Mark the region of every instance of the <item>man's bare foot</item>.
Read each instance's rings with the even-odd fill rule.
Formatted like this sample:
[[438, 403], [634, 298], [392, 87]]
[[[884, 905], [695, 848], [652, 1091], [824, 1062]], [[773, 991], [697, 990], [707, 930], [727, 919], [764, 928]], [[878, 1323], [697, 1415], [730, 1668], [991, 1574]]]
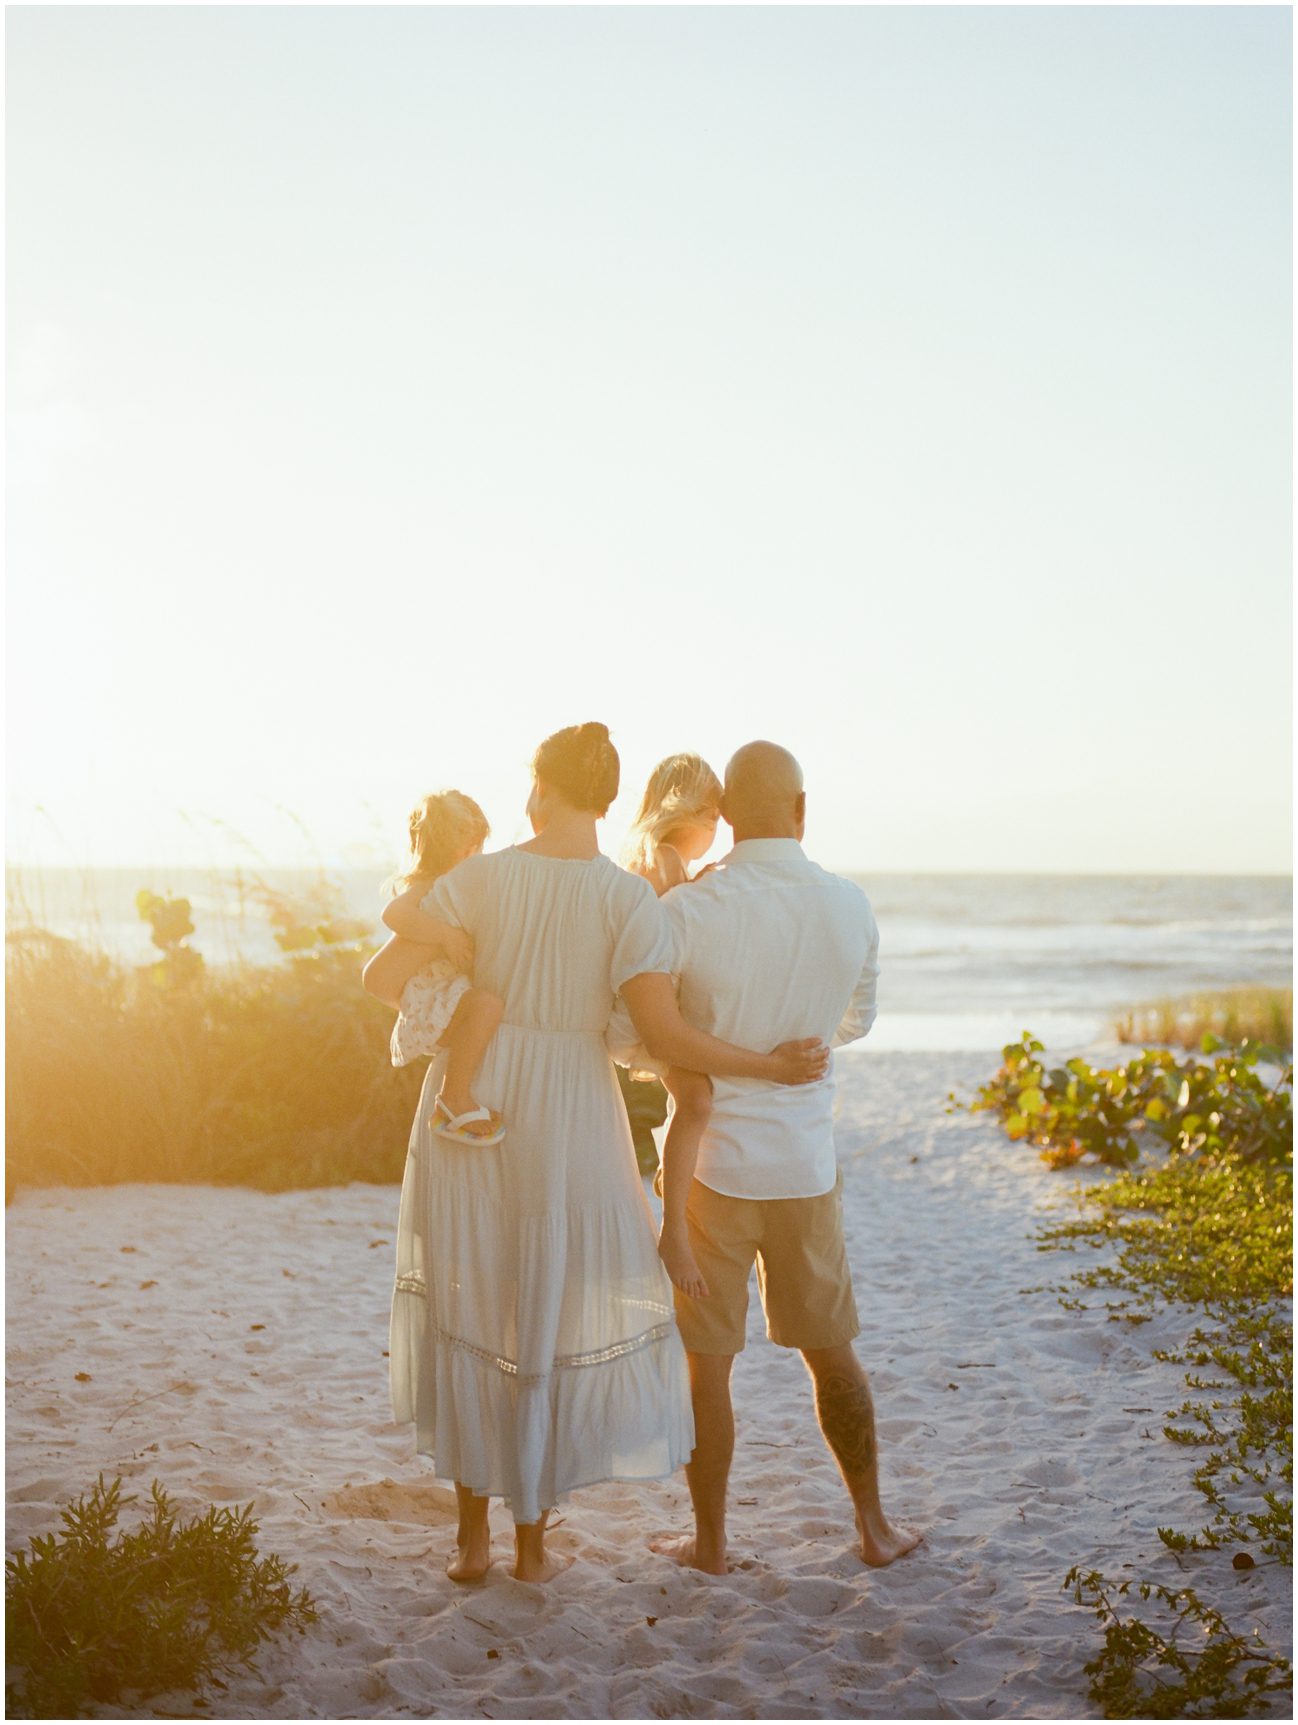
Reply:
[[485, 1527], [458, 1538], [456, 1553], [447, 1564], [446, 1573], [451, 1580], [458, 1583], [469, 1583], [481, 1580], [491, 1565], [489, 1530]]
[[725, 1574], [729, 1572], [724, 1549], [719, 1552], [700, 1551], [696, 1537], [691, 1536], [663, 1536], [650, 1540], [650, 1549], [667, 1557], [682, 1567], [691, 1568], [710, 1574]]
[[859, 1548], [862, 1561], [871, 1567], [886, 1567], [915, 1548], [923, 1539], [923, 1534], [902, 1529], [894, 1529], [881, 1514], [865, 1519], [858, 1515], [857, 1524], [860, 1541]]
[[517, 1554], [513, 1573], [516, 1580], [537, 1583], [549, 1582], [568, 1569], [575, 1561], [574, 1556], [543, 1551], [539, 1556]]
[[695, 1299], [707, 1298], [709, 1291], [695, 1260], [686, 1233], [669, 1228], [665, 1225], [661, 1232], [658, 1244], [659, 1256], [674, 1286], [689, 1297]]

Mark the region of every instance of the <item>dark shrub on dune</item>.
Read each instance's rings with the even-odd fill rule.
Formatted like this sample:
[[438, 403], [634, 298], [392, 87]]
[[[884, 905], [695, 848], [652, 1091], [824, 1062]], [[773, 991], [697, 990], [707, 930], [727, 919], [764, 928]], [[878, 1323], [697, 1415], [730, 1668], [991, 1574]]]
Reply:
[[6, 1663], [14, 1675], [5, 1685], [8, 1717], [72, 1718], [84, 1716], [88, 1705], [117, 1703], [179, 1689], [190, 1690], [225, 1672], [251, 1665], [259, 1644], [287, 1628], [305, 1629], [318, 1615], [306, 1589], [293, 1593], [288, 1578], [296, 1568], [276, 1556], [258, 1556], [250, 1508], [211, 1507], [200, 1517], [181, 1523], [159, 1481], [152, 1482], [150, 1514], [130, 1531], [116, 1527], [123, 1500], [120, 1478], [105, 1486], [102, 1474], [89, 1494], [61, 1512], [62, 1533], [38, 1536], [6, 1563]]

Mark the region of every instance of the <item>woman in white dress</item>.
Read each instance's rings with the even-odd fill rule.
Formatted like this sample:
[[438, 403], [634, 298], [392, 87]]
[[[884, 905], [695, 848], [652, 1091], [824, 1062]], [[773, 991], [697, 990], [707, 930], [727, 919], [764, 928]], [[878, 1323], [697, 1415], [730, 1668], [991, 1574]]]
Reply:
[[655, 1057], [697, 1071], [806, 1083], [822, 1075], [825, 1055], [813, 1039], [763, 1054], [736, 1048], [685, 1025], [675, 1005], [669, 930], [651, 887], [599, 853], [595, 826], [618, 790], [618, 758], [603, 725], [582, 725], [559, 732], [538, 749], [528, 811], [537, 836], [529, 843], [466, 859], [437, 882], [425, 903], [432, 914], [469, 932], [475, 943], [474, 981], [504, 1000], [504, 1020], [489, 1047], [476, 1085], [479, 1099], [509, 1122], [505, 1141], [484, 1149], [434, 1135], [432, 1113], [441, 1062], [431, 1064], [414, 1124], [402, 1191], [390, 1343], [391, 1402], [397, 1423], [414, 1421], [416, 1448], [456, 1485], [460, 1522], [451, 1579], [474, 1580], [489, 1567], [489, 1497], [508, 1499], [516, 1525], [515, 1576], [544, 1582], [566, 1565], [543, 1547], [547, 1514], [565, 1493], [586, 1483], [668, 1477], [693, 1451], [693, 1430], [686, 1365], [618, 1085], [603, 1036], [618, 992]]

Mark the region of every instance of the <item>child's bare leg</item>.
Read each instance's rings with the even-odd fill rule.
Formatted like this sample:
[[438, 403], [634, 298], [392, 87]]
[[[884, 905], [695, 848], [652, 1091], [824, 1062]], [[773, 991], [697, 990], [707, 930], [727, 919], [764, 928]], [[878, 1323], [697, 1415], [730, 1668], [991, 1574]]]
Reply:
[[[448, 1051], [448, 1059], [439, 1097], [454, 1116], [473, 1111], [478, 1106], [472, 1088], [488, 1046], [503, 1017], [504, 1005], [499, 996], [473, 987], [462, 998], [443, 1039]], [[480, 1129], [484, 1135], [491, 1131], [490, 1123], [483, 1122]]]
[[670, 1068], [664, 1081], [675, 1105], [664, 1144], [662, 1169], [663, 1215], [658, 1252], [675, 1287], [691, 1298], [705, 1298], [709, 1292], [690, 1247], [685, 1209], [694, 1177], [700, 1141], [711, 1115], [712, 1091], [708, 1077], [692, 1071]]

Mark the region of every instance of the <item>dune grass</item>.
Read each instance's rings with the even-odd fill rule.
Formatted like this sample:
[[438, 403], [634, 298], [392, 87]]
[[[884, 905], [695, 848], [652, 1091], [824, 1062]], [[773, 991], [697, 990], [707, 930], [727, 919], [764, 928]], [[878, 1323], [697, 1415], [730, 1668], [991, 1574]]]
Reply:
[[392, 1012], [363, 993], [358, 979], [365, 952], [322, 945], [274, 965], [210, 968], [186, 948], [175, 948], [155, 965], [137, 968], [38, 930], [24, 930], [7, 940], [7, 1186], [162, 1181], [247, 1185], [269, 1190], [350, 1182], [399, 1180], [423, 1068], [392, 1069], [387, 1055]]
[[1192, 1049], [1199, 1047], [1206, 1033], [1236, 1045], [1246, 1040], [1292, 1050], [1292, 989], [1240, 986], [1228, 989], [1201, 992], [1179, 998], [1158, 1000], [1131, 1008], [1115, 1024], [1118, 1040], [1124, 1044], [1155, 1045]]

